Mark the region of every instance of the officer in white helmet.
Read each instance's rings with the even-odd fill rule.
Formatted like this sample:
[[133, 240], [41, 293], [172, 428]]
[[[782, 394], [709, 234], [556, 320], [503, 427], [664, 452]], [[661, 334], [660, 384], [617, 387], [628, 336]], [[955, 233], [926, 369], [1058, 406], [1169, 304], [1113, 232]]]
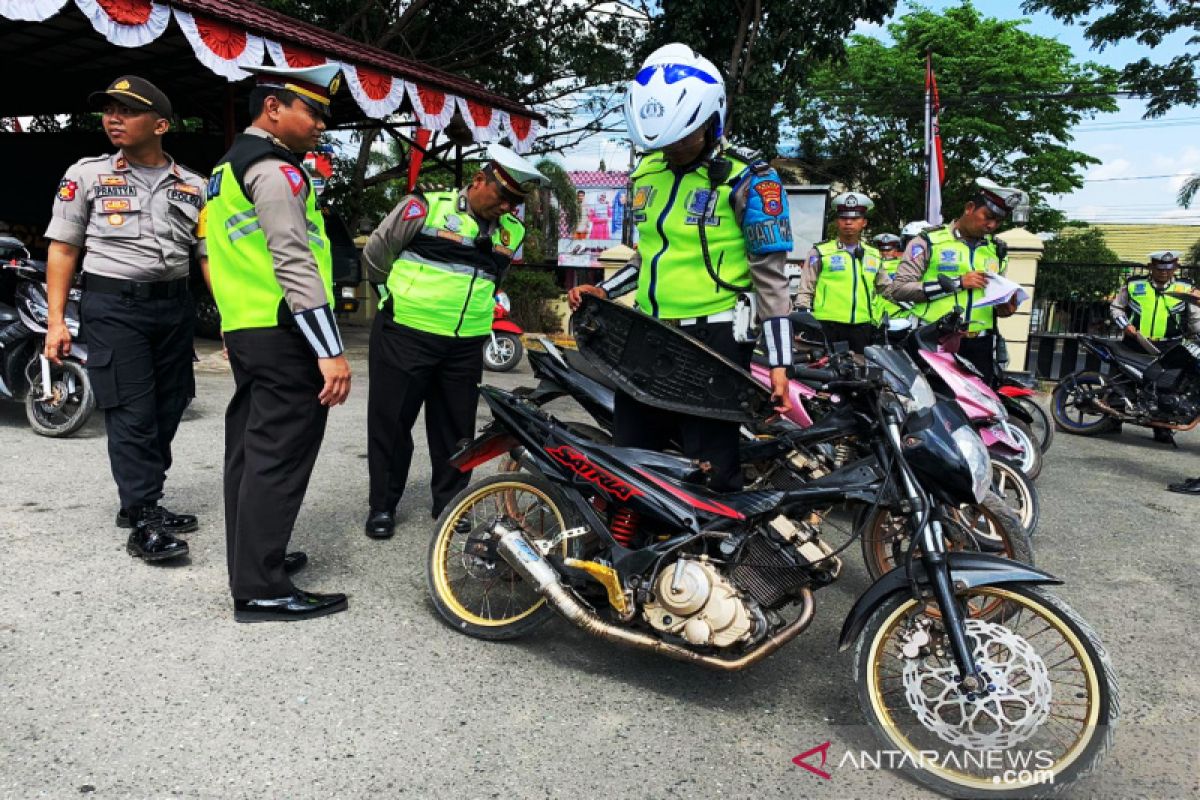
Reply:
[[[786, 256], [792, 245], [786, 196], [779, 176], [766, 162], [740, 158], [722, 145], [726, 104], [724, 79], [712, 63], [678, 42], [660, 48], [650, 56], [627, 87], [625, 117], [633, 144], [646, 153], [632, 174], [631, 212], [640, 236], [639, 250], [628, 264], [603, 284], [578, 286], [568, 294], [572, 307], [577, 307], [585, 293], [610, 299], [635, 290], [638, 308], [679, 328], [747, 369], [755, 346], [751, 326], [735, 327], [735, 308], [754, 307], [761, 324], [772, 375], [772, 394], [778, 410], [788, 409], [786, 368], [791, 362], [791, 333]], [[686, 455], [711, 462], [710, 486], [727, 491], [741, 486], [737, 424], [659, 411], [618, 392], [616, 404], [616, 438], [619, 445], [662, 448], [677, 433]]]

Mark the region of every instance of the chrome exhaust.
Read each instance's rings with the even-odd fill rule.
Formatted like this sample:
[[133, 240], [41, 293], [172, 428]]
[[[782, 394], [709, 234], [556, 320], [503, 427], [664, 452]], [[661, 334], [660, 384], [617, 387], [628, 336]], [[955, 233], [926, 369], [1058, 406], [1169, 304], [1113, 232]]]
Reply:
[[741, 670], [767, 657], [802, 632], [812, 622], [815, 607], [811, 590], [803, 589], [800, 616], [740, 658], [729, 659], [697, 653], [684, 647], [668, 643], [650, 635], [611, 624], [603, 620], [578, 601], [573, 592], [563, 585], [556, 570], [539, 552], [520, 529], [507, 520], [496, 520], [492, 527], [497, 553], [559, 613], [570, 622], [586, 632], [607, 640], [627, 645], [675, 659], [729, 672]]

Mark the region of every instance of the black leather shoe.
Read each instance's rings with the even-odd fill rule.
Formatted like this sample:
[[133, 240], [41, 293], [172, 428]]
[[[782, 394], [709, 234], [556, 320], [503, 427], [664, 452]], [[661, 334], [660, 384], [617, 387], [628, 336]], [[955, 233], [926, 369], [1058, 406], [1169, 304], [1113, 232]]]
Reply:
[[188, 555], [189, 549], [187, 543], [168, 532], [163, 528], [161, 508], [135, 509], [131, 516], [134, 526], [127, 540], [127, 551], [131, 556], [148, 561], [161, 561], [178, 558]]
[[1182, 482], [1168, 485], [1167, 490], [1174, 492], [1184, 494], [1200, 496], [1200, 477], [1189, 479]]
[[293, 594], [278, 598], [234, 600], [234, 617], [237, 622], [292, 621], [315, 618], [339, 612], [348, 609], [348, 597], [342, 593], [324, 594], [311, 593], [296, 589]]
[[1155, 442], [1176, 445], [1173, 431], [1167, 429], [1155, 428], [1153, 431], [1153, 437]]
[[308, 559], [306, 553], [299, 551], [285, 554], [283, 562], [283, 567], [286, 574], [291, 575], [302, 569], [307, 565]]
[[395, 517], [393, 512], [385, 511], [370, 511], [364, 527], [365, 533], [370, 537], [376, 539], [385, 539], [390, 538], [394, 535], [395, 523]]
[[[198, 530], [198, 520], [196, 516], [188, 514], [176, 514], [158, 505], [163, 517], [162, 526], [163, 530], [174, 535], [192, 532]], [[132, 524], [128, 510], [123, 508], [118, 511], [115, 524], [120, 528], [131, 528]]]

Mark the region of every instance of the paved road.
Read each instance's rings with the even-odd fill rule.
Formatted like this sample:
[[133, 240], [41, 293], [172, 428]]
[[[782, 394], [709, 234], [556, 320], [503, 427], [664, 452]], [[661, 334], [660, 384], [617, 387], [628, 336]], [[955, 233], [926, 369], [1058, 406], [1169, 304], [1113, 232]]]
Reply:
[[[130, 559], [112, 519], [116, 508], [99, 417], [72, 440], [48, 440], [30, 433], [19, 405], [0, 406], [0, 797], [266, 798], [435, 797], [926, 797], [924, 792], [894, 773], [839, 768], [828, 782], [791, 764], [792, 756], [831, 740], [830, 760], [874, 743], [860, 730], [848, 656], [832, 649], [842, 617], [867, 580], [858, 557], [849, 558], [844, 581], [818, 595], [818, 619], [803, 637], [745, 674], [721, 675], [601, 644], [556, 620], [523, 642], [486, 645], [440, 625], [426, 597], [422, 565], [429, 539], [428, 470], [418, 453], [398, 535], [388, 543], [369, 540], [360, 532], [366, 504], [366, 355], [360, 345], [352, 350], [356, 379], [349, 404], [335, 410], [294, 540], [312, 559], [299, 581], [305, 588], [350, 592], [350, 612], [303, 624], [235, 625], [227, 595], [220, 507], [223, 411], [232, 387], [224, 366], [206, 347], [195, 400], [178, 435], [166, 503], [203, 515], [187, 566], [155, 568]], [[1058, 437], [1041, 478], [1042, 526], [1036, 542], [1039, 565], [1070, 580], [1060, 591], [1102, 633], [1122, 680], [1123, 727], [1103, 771], [1067, 795], [1074, 797], [1197, 797], [1200, 730], [1195, 667], [1199, 500], [1165, 493], [1163, 483], [1200, 470], [1200, 435], [1183, 436], [1178, 452], [1155, 446], [1144, 432], [1099, 440]], [[530, 381], [525, 367], [491, 382], [511, 386]]]

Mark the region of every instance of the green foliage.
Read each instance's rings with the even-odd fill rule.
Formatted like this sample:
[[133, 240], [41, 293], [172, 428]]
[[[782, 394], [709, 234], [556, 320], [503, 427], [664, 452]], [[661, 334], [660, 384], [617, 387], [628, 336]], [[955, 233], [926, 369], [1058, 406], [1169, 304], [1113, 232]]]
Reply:
[[1157, 117], [1177, 105], [1193, 106], [1200, 103], [1200, 26], [1200, 4], [1192, 0], [1027, 0], [1021, 5], [1025, 11], [1044, 11], [1065, 22], [1084, 25], [1084, 34], [1097, 50], [1127, 40], [1133, 40], [1149, 49], [1157, 47], [1171, 34], [1188, 34], [1187, 49], [1164, 63], [1155, 64], [1149, 57], [1143, 57], [1125, 66], [1120, 75], [1124, 87], [1147, 98], [1147, 117]]
[[566, 170], [558, 163], [549, 159], [543, 159], [535, 166], [550, 180], [550, 186], [542, 188], [529, 196], [525, 205], [525, 222], [527, 235], [524, 246], [524, 259], [531, 263], [553, 261], [557, 255], [560, 211], [566, 218], [569, 229], [573, 229], [578, 221], [579, 208], [576, 203], [576, 191]]
[[1119, 288], [1123, 279], [1123, 271], [1102, 265], [1118, 265], [1122, 262], [1118, 255], [1106, 245], [1103, 232], [1082, 222], [1072, 222], [1069, 227], [1058, 232], [1057, 236], [1046, 243], [1037, 278], [1036, 292], [1037, 298], [1048, 302], [1075, 301], [1098, 301], [1108, 299]]
[[1068, 193], [1082, 186], [1082, 169], [1098, 160], [1070, 147], [1072, 126], [1096, 113], [1115, 110], [1116, 71], [1096, 64], [1074, 62], [1069, 46], [1026, 30], [1027, 21], [987, 19], [968, 3], [939, 13], [919, 8], [890, 25], [893, 46], [865, 36], [853, 36], [842, 60], [824, 62], [809, 75], [809, 87], [792, 121], [799, 134], [801, 163], [813, 178], [867, 191], [877, 199], [871, 230], [893, 229], [924, 214], [924, 76], [926, 51], [931, 52], [941, 99], [941, 128], [946, 176], [943, 192], [943, 214], [951, 220], [973, 193], [973, 179], [979, 175], [1031, 192], [1034, 204], [1030, 227], [1057, 229], [1063, 218], [1039, 200], [1043, 195]]
[[524, 268], [517, 266], [509, 270], [501, 289], [508, 294], [511, 304], [511, 314], [514, 320], [526, 330], [547, 333], [561, 332], [561, 325], [558, 317], [551, 309], [549, 301], [561, 296], [562, 292], [556, 284], [552, 273], [532, 268]]

